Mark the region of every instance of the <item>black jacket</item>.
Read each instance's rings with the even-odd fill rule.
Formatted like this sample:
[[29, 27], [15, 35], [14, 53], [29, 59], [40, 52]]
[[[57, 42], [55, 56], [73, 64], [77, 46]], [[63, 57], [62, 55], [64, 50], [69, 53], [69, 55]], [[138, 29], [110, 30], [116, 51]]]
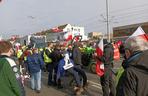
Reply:
[[125, 70], [120, 79], [119, 78], [119, 82], [117, 88], [117, 96], [148, 96], [148, 59], [147, 61], [148, 57], [148, 50], [141, 52], [137, 52], [125, 61], [123, 65], [124, 65]]
[[98, 57], [99, 60], [104, 63], [105, 66], [112, 65], [113, 61], [114, 51], [112, 44], [108, 43], [108, 44], [104, 46], [104, 50], [103, 55], [102, 57]]
[[73, 48], [72, 55], [74, 62], [74, 64], [77, 64], [82, 65], [81, 56], [81, 52], [78, 46], [76, 46]]

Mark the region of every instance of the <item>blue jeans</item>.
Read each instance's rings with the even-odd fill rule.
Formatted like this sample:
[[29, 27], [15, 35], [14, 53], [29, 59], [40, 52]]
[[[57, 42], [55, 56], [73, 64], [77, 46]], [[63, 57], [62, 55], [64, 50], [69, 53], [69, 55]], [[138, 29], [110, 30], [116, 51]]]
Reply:
[[78, 87], [81, 87], [81, 83], [80, 78], [78, 72], [75, 71], [74, 68], [71, 68], [67, 70], [69, 72], [73, 75]]
[[79, 73], [80, 77], [81, 75], [83, 79], [83, 87], [87, 86], [87, 77], [85, 72], [81, 67], [80, 65], [75, 65], [74, 68], [75, 71]]
[[35, 73], [31, 73], [31, 88], [34, 90], [40, 90], [41, 88], [41, 69], [39, 72]]

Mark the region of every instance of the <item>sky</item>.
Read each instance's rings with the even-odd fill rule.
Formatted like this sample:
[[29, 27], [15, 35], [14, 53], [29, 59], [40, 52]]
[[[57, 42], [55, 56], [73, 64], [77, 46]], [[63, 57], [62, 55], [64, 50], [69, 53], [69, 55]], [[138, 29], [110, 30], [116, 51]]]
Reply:
[[[85, 32], [87, 33], [95, 31], [99, 32], [106, 33], [106, 0], [3, 0], [0, 4], [0, 35], [4, 38], [9, 38], [13, 35], [18, 35], [23, 36], [34, 33], [49, 29], [55, 27], [59, 25], [68, 24], [72, 24], [72, 25], [85, 27]], [[114, 27], [127, 25], [131, 24], [144, 22], [148, 22], [148, 0], [108, 0], [109, 14], [109, 20], [110, 30]]]

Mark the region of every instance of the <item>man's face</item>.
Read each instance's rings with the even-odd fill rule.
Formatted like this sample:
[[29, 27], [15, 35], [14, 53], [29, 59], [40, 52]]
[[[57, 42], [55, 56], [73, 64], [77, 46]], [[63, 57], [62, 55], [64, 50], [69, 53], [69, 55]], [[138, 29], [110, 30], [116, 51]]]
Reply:
[[34, 53], [38, 53], [38, 49], [36, 49], [35, 48]]
[[8, 53], [9, 53], [9, 57], [10, 56], [14, 55], [14, 50], [11, 48]]
[[54, 47], [53, 46], [53, 44], [51, 44], [47, 47], [50, 48]]
[[128, 59], [131, 55], [131, 54], [130, 50], [126, 49], [125, 52], [126, 59]]

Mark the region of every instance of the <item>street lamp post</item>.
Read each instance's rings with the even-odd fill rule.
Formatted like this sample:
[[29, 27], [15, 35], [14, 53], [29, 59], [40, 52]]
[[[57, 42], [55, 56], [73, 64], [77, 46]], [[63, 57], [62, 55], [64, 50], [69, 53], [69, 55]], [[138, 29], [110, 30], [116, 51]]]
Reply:
[[106, 21], [107, 33], [108, 40], [110, 43], [110, 31], [109, 28], [110, 30], [109, 25], [109, 9], [108, 0], [106, 0]]

